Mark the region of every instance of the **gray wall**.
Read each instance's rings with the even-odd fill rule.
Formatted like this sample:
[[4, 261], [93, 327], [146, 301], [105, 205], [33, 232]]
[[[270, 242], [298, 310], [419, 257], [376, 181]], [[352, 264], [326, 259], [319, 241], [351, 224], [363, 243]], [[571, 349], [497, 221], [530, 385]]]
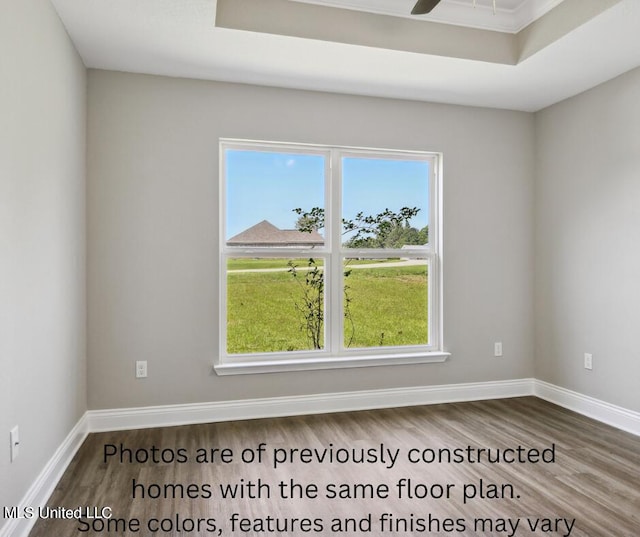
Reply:
[[[89, 71], [88, 184], [88, 282], [89, 408], [97, 409], [214, 401], [275, 396], [522, 378], [533, 375], [533, 196], [534, 118], [531, 114], [148, 76], [99, 71]], [[443, 151], [444, 155], [445, 311], [445, 345], [453, 357], [444, 364], [217, 377], [210, 367], [218, 347], [218, 137], [225, 137]], [[134, 379], [134, 361], [149, 360], [149, 378]], [[493, 344], [497, 339], [504, 342], [505, 357], [493, 358]]]
[[[536, 117], [536, 359], [536, 376], [541, 379], [632, 410], [640, 410], [640, 229], [640, 70], [636, 69], [599, 87], [538, 113]], [[583, 355], [586, 351], [593, 354], [593, 371], [583, 369]]]
[[[0, 2], [0, 199], [0, 506], [16, 504], [86, 410], [85, 213], [86, 72], [50, 3], [39, 0], [21, 0]], [[21, 442], [19, 459], [9, 464], [9, 429], [16, 425], [20, 426]]]

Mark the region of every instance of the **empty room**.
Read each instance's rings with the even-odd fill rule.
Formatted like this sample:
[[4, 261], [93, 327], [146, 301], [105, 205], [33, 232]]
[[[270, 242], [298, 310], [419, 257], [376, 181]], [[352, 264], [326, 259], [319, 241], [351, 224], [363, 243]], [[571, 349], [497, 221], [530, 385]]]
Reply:
[[0, 0], [0, 537], [169, 536], [439, 535], [636, 537], [640, 531], [640, 0]]

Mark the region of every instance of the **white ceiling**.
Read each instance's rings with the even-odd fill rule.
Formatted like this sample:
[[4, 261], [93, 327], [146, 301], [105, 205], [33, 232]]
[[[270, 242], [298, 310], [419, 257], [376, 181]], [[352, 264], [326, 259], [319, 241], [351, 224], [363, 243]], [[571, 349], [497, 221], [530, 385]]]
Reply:
[[[215, 27], [216, 0], [51, 0], [59, 14], [87, 67], [111, 70], [347, 93], [530, 111], [537, 110], [576, 94], [640, 65], [640, 0], [624, 0], [518, 64], [509, 65], [286, 36]], [[518, 0], [498, 0], [503, 7]]]

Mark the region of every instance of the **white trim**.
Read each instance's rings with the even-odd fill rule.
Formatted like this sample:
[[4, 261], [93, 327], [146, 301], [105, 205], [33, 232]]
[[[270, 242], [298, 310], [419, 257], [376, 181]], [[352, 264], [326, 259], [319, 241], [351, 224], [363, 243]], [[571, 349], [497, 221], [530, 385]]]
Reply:
[[640, 436], [640, 413], [588, 396], [540, 380], [534, 379], [534, 395], [540, 398], [598, 421], [635, 435]]
[[535, 396], [601, 422], [640, 436], [640, 413], [636, 412], [532, 378], [491, 382], [469, 383], [320, 394], [202, 403], [91, 411], [87, 412], [88, 432], [96, 432], [240, 420], [389, 408], [530, 396]]
[[[70, 432], [30, 487], [21, 501], [18, 505], [22, 507], [27, 506], [37, 507], [45, 505], [78, 450], [90, 431], [89, 426], [88, 414], [85, 413]], [[0, 537], [27, 537], [38, 518], [28, 519], [24, 518], [8, 519], [5, 524], [0, 530]]]
[[337, 356], [327, 356], [326, 351], [321, 355], [312, 352], [304, 353], [297, 353], [298, 358], [277, 358], [277, 354], [273, 353], [276, 358], [268, 358], [269, 355], [256, 356], [246, 355], [231, 361], [215, 364], [214, 369], [219, 376], [230, 375], [298, 371], [383, 366], [404, 365], [445, 362], [451, 353], [441, 351], [433, 352], [402, 352], [380, 355], [364, 354], [358, 355], [364, 351], [359, 349], [352, 351], [345, 351], [345, 354]]
[[229, 421], [375, 409], [516, 397], [533, 395], [533, 378], [504, 381], [376, 390], [267, 398], [206, 403], [94, 411], [89, 411], [90, 431], [95, 432]]

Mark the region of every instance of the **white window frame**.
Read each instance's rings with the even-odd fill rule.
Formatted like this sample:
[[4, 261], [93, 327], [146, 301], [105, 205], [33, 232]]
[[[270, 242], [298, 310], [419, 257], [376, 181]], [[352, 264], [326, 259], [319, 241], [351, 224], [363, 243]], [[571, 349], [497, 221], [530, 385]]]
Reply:
[[[228, 139], [220, 139], [219, 148], [219, 207], [219, 272], [220, 276], [219, 325], [219, 353], [213, 364], [218, 375], [373, 366], [444, 362], [450, 354], [443, 350], [442, 257], [442, 154], [436, 152], [396, 150]], [[226, 245], [226, 179], [225, 150], [266, 151], [288, 153], [314, 154], [325, 156], [325, 246], [316, 248], [230, 247]], [[236, 257], [323, 258], [325, 268], [325, 348], [321, 350], [240, 354], [228, 354], [226, 338], [227, 322], [227, 260]], [[429, 243], [426, 248], [406, 249], [356, 249], [342, 247], [341, 199], [342, 195], [341, 159], [346, 157], [429, 161]], [[428, 260], [428, 301], [429, 343], [425, 345], [387, 347], [343, 348], [343, 260], [350, 257], [386, 258], [399, 257], [417, 257]]]

